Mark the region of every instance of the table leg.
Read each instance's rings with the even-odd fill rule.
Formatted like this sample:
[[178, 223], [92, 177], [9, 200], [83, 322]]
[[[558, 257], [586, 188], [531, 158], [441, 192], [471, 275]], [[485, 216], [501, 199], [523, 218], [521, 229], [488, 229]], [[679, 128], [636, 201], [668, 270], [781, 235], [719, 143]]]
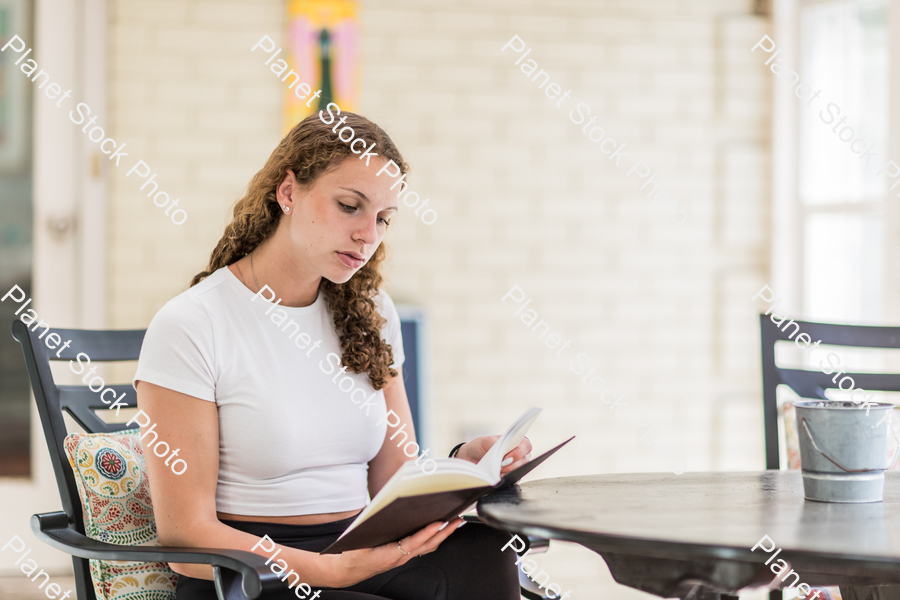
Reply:
[[723, 600], [736, 597], [727, 595], [750, 585], [766, 585], [771, 579], [771, 573], [763, 563], [745, 563], [733, 561], [650, 558], [646, 557], [599, 551], [608, 566], [613, 577], [618, 583], [666, 598], [679, 598], [695, 600]]

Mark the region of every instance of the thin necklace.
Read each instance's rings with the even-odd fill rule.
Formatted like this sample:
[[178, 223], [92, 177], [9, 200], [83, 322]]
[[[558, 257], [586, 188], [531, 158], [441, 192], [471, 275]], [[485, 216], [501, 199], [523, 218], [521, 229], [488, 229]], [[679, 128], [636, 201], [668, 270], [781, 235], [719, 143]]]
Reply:
[[252, 251], [250, 254], [250, 261], [251, 271], [253, 275], [254, 281], [257, 287], [258, 291], [262, 289], [258, 282], [253, 265], [252, 255], [253, 253]]
[[234, 263], [238, 270], [240, 279], [243, 285], [249, 289], [243, 276], [242, 270], [239, 264], [239, 261], [238, 261]]

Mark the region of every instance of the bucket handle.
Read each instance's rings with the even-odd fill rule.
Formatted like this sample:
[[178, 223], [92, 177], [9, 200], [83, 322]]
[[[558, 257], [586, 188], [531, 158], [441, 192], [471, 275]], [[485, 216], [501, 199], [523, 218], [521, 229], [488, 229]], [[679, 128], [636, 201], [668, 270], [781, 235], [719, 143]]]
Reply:
[[895, 430], [888, 424], [889, 428], [894, 435], [895, 441], [897, 441], [898, 447], [891, 465], [885, 468], [865, 469], [848, 469], [844, 467], [819, 448], [806, 421], [805, 417], [801, 417], [801, 422], [815, 450], [839, 468], [848, 473], [857, 473], [890, 470], [896, 464], [897, 458], [900, 454], [900, 438]]

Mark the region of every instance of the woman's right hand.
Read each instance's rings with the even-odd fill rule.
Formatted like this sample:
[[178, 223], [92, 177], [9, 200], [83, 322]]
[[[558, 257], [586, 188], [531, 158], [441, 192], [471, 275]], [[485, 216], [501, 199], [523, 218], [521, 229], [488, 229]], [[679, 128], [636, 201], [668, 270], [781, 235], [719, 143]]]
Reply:
[[331, 587], [341, 588], [348, 587], [381, 573], [404, 564], [415, 557], [432, 552], [465, 521], [458, 517], [450, 521], [442, 528], [443, 522], [432, 523], [413, 535], [403, 538], [400, 542], [400, 546], [406, 554], [401, 553], [396, 542], [368, 549], [348, 551], [335, 556], [333, 577], [335, 582]]

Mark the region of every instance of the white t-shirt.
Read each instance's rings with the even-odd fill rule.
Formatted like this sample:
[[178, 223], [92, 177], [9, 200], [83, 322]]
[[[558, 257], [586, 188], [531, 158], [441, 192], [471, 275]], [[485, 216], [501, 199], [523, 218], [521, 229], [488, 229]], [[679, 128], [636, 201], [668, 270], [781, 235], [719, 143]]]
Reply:
[[[367, 464], [381, 448], [386, 433], [384, 392], [374, 390], [366, 373], [340, 372], [341, 346], [323, 293], [308, 307], [281, 307], [256, 296], [225, 266], [169, 302], [154, 317], [144, 338], [134, 382], [145, 381], [217, 404], [219, 427], [219, 470], [215, 500], [218, 512], [260, 516], [284, 516], [338, 512], [362, 508], [367, 502]], [[399, 316], [389, 296], [381, 290], [376, 298], [377, 309], [387, 320], [381, 335], [392, 347], [395, 368], [404, 362]], [[179, 456], [191, 467], [191, 457], [183, 452]]]

